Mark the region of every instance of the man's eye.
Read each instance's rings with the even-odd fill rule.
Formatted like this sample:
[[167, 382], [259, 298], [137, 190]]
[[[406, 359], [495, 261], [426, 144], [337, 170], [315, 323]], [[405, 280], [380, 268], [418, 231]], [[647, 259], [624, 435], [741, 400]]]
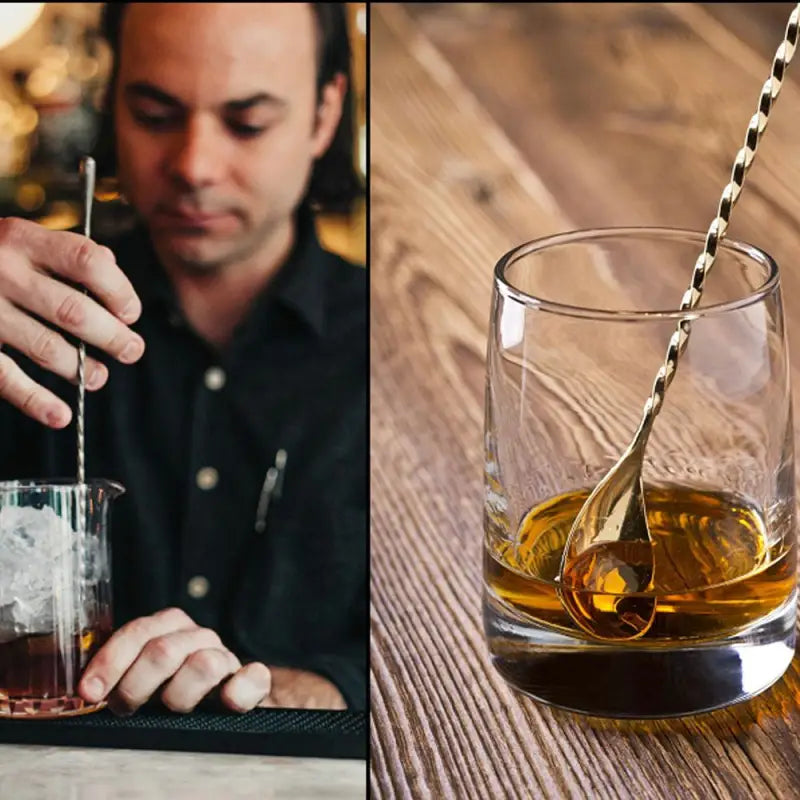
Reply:
[[267, 126], [254, 126], [228, 119], [227, 124], [230, 130], [237, 135], [246, 138], [250, 138], [255, 137], [263, 133], [267, 130]]
[[150, 114], [140, 111], [134, 111], [133, 116], [139, 123], [148, 128], [155, 130], [163, 129], [178, 122], [177, 116], [170, 114]]

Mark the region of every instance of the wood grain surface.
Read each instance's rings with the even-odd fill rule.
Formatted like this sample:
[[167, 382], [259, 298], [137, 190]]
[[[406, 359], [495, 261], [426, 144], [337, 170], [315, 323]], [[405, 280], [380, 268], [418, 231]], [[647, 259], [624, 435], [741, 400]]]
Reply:
[[[612, 225], [666, 225], [704, 229], [711, 220], [793, 4], [533, 4], [373, 4], [370, 23], [371, 49], [372, 635], [371, 791], [374, 798], [798, 798], [800, 788], [800, 657], [777, 685], [750, 702], [698, 717], [667, 721], [621, 722], [584, 717], [539, 705], [509, 690], [489, 665], [480, 619], [484, 361], [493, 265], [501, 254], [525, 240], [573, 228]], [[795, 395], [800, 367], [800, 64], [794, 63], [728, 234], [765, 248], [781, 264]]]
[[11, 745], [0, 745], [0, 797], [4, 800], [271, 800], [276, 797], [285, 800], [351, 800], [364, 797], [366, 792], [366, 768], [363, 761], [272, 757], [245, 755], [188, 753], [134, 750]]

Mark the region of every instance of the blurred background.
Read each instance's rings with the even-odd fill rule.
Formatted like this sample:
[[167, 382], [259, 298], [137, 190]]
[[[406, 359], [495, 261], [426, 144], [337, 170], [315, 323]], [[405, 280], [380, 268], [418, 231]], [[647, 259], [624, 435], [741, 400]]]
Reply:
[[[82, 155], [92, 149], [98, 129], [100, 109], [111, 66], [110, 52], [97, 31], [103, 3], [6, 3], [0, 3], [0, 217], [15, 216], [30, 219], [54, 229], [65, 229], [81, 224], [80, 186], [77, 166]], [[353, 56], [355, 113], [359, 132], [353, 158], [363, 177], [366, 171], [366, 102], [365, 93], [367, 12], [365, 3], [347, 3]], [[366, 212], [363, 200], [350, 215], [326, 215], [319, 218], [319, 234], [326, 247], [363, 264], [366, 256]], [[114, 213], [101, 214], [103, 203], [110, 212], [119, 197], [114, 179], [98, 183], [98, 219], [113, 225]]]

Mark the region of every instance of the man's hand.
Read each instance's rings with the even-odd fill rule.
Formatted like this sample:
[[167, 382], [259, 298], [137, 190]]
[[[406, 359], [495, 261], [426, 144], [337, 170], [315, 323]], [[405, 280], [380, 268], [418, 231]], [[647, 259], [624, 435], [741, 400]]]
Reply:
[[188, 713], [219, 686], [219, 699], [225, 707], [238, 712], [246, 712], [258, 706], [315, 709], [345, 709], [346, 705], [338, 689], [328, 680], [311, 672], [283, 667], [270, 668], [256, 661], [243, 666], [235, 655], [225, 647], [216, 632], [199, 626], [181, 609], [171, 608], [132, 621], [121, 627], [97, 653], [87, 667], [79, 685], [79, 692], [84, 699], [94, 703], [107, 698], [110, 710], [118, 714], [131, 714], [156, 694], [171, 711]]
[[243, 667], [235, 655], [225, 648], [215, 631], [199, 627], [182, 609], [170, 608], [148, 617], [138, 618], [121, 627], [98, 652], [87, 667], [79, 685], [79, 692], [85, 700], [95, 703], [107, 697], [110, 710], [118, 714], [131, 714], [157, 693], [170, 710], [185, 713], [193, 710], [203, 698], [224, 681], [219, 697], [224, 705], [234, 711], [244, 712], [253, 709], [265, 700], [271, 689], [271, 672], [263, 663], [252, 663]]
[[278, 667], [271, 667], [272, 678], [270, 694], [260, 703], [260, 707], [275, 707], [313, 709], [342, 710], [347, 707], [343, 697], [336, 686], [326, 679], [314, 673], [297, 669]]
[[[0, 346], [9, 345], [43, 368], [74, 382], [78, 365], [77, 350], [56, 331], [65, 330], [126, 364], [134, 363], [143, 355], [145, 345], [143, 339], [128, 327], [137, 320], [141, 312], [141, 303], [128, 279], [118, 266], [111, 250], [75, 233], [50, 230], [34, 222], [15, 218], [0, 218]], [[0, 397], [40, 422], [52, 428], [63, 428], [71, 421], [71, 411], [68, 405], [30, 378], [9, 355], [0, 352]], [[86, 360], [86, 388], [90, 391], [102, 388], [108, 377], [108, 368], [89, 356]], [[90, 295], [68, 285], [65, 280], [89, 290]]]

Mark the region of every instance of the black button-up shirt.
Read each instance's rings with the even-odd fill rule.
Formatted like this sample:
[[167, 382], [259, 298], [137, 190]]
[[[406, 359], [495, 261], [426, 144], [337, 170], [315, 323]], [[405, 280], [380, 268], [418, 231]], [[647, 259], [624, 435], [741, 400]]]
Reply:
[[[86, 396], [86, 477], [118, 479], [127, 490], [111, 509], [112, 564], [115, 626], [172, 605], [182, 607], [198, 624], [215, 629], [228, 647], [242, 659], [312, 670], [335, 682], [351, 708], [366, 708], [368, 610], [367, 281], [364, 269], [320, 248], [310, 212], [299, 213], [297, 242], [286, 264], [256, 301], [223, 353], [206, 344], [183, 319], [173, 290], [145, 234], [139, 228], [108, 242], [143, 302], [142, 318], [132, 327], [146, 340], [146, 354], [135, 366], [125, 366], [101, 356], [111, 372], [107, 386]], [[76, 458], [75, 426], [52, 432], [0, 401], [0, 479], [51, 478], [75, 475]], [[29, 374], [76, 408], [76, 388], [11, 352]], [[256, 531], [256, 519], [268, 470], [285, 455], [285, 465], [268, 505], [263, 530]]]

